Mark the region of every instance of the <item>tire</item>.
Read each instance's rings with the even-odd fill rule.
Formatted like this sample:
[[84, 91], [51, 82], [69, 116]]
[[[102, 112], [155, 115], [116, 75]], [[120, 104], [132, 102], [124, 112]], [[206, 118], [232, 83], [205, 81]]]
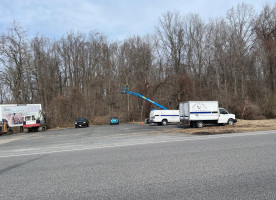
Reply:
[[196, 126], [197, 128], [201, 128], [204, 127], [204, 123], [202, 121], [198, 121], [197, 123], [196, 121]]
[[149, 124], [149, 118], [146, 118], [145, 120], [145, 124]]
[[166, 126], [167, 124], [167, 120], [163, 119], [165, 120], [162, 120], [161, 124], [163, 125], [161, 126]]
[[9, 129], [8, 130], [7, 134], [10, 134], [8, 135], [13, 134], [13, 130]]
[[229, 119], [227, 124], [231, 126], [234, 125], [234, 120], [233, 119]]
[[24, 128], [23, 131], [24, 133], [28, 133], [29, 131], [29, 129], [28, 128]]
[[77, 124], [75, 127], [76, 128], [78, 128]]

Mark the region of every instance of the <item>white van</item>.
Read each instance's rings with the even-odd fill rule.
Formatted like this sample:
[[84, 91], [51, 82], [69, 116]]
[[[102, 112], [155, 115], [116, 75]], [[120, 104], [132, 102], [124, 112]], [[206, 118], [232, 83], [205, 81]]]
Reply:
[[152, 110], [150, 113], [150, 123], [155, 123], [159, 125], [167, 125], [167, 123], [180, 123], [179, 110]]

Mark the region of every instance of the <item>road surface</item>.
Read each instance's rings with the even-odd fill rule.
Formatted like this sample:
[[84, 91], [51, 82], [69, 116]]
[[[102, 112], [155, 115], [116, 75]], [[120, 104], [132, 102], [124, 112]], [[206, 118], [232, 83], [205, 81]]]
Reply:
[[148, 199], [276, 199], [276, 131], [265, 131], [261, 132], [198, 136], [173, 132], [180, 127], [174, 125], [165, 127], [131, 124], [123, 124], [118, 126], [94, 126], [87, 128], [58, 130], [41, 133], [18, 134], [0, 137], [0, 199]]

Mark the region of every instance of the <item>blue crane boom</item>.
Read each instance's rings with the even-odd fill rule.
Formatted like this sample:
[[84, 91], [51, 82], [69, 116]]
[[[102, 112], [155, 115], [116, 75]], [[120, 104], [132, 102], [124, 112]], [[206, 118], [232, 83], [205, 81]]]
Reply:
[[157, 106], [162, 109], [167, 110], [168, 110], [167, 108], [157, 103], [146, 97], [145, 97], [142, 95], [128, 90], [128, 86], [126, 85], [121, 91], [122, 94], [128, 94], [139, 97]]

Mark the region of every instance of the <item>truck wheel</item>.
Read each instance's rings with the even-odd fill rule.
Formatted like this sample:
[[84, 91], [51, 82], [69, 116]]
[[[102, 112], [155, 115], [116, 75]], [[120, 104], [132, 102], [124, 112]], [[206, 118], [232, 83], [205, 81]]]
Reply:
[[167, 120], [163, 119], [165, 120], [161, 120], [163, 121], [161, 122], [163, 126], [166, 126], [167, 124]]
[[202, 128], [204, 125], [202, 121], [198, 121], [197, 123], [196, 121], [196, 127], [198, 128]]
[[9, 128], [7, 134], [13, 134], [13, 130]]
[[145, 124], [149, 124], [149, 118], [146, 118], [145, 120]]
[[234, 125], [234, 120], [233, 119], [229, 119], [228, 121], [228, 125]]
[[23, 131], [24, 133], [28, 133], [29, 131], [29, 129], [28, 128], [24, 128]]

